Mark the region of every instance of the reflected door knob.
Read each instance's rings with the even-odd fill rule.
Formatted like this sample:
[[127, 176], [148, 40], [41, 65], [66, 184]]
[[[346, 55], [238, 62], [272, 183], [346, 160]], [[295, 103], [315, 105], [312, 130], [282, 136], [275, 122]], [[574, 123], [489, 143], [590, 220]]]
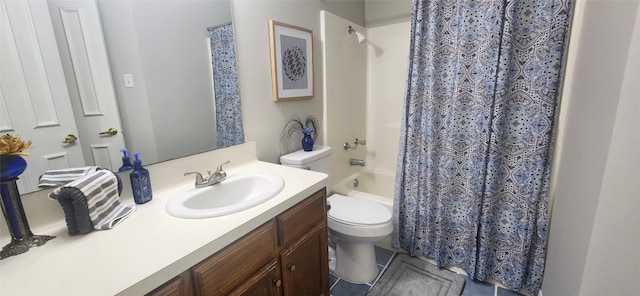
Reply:
[[279, 280], [275, 280], [274, 283], [276, 287], [280, 287], [282, 285], [282, 281], [278, 279]]
[[106, 131], [102, 132], [99, 133], [100, 136], [113, 136], [117, 134], [118, 132], [119, 131], [115, 128], [110, 128]]
[[288, 266], [290, 271], [293, 272], [295, 272], [296, 268], [296, 266], [294, 265], [290, 265]]
[[74, 135], [72, 134], [68, 134], [64, 137], [64, 141], [62, 143], [68, 144], [75, 143], [78, 138]]

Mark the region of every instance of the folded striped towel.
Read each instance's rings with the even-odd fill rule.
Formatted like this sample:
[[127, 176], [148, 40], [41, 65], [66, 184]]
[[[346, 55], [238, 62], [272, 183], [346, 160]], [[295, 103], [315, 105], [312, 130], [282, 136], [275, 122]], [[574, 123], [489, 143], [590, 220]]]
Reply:
[[106, 170], [99, 170], [75, 181], [69, 183], [56, 189], [48, 195], [50, 198], [58, 201], [62, 205], [70, 236], [80, 233], [89, 233], [92, 229], [101, 230], [111, 229], [121, 222], [135, 211], [135, 207], [122, 204], [120, 201], [119, 191], [121, 190], [121, 185], [117, 177], [113, 172]]
[[41, 187], [51, 187], [60, 186], [86, 176], [98, 170], [98, 166], [85, 166], [85, 167], [51, 170], [47, 170], [44, 174], [40, 176], [38, 186]]

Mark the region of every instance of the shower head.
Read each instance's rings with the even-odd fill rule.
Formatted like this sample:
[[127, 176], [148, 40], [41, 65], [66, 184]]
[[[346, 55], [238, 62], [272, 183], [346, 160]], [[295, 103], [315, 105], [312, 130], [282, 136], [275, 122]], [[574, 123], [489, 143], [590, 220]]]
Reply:
[[366, 39], [366, 36], [355, 29], [351, 26], [349, 26], [348, 29], [348, 33], [350, 34], [355, 33], [357, 37], [358, 43], [362, 44]]
[[361, 44], [366, 40], [366, 36], [361, 33], [357, 31], [355, 33], [357, 37], [358, 42]]

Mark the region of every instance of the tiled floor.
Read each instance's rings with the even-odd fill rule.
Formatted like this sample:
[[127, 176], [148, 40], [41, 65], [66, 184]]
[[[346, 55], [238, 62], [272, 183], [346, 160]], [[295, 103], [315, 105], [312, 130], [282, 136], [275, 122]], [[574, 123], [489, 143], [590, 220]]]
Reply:
[[366, 295], [368, 291], [391, 263], [395, 256], [395, 252], [390, 250], [375, 246], [376, 259], [379, 269], [379, 273], [375, 280], [366, 284], [354, 284], [336, 277], [334, 274], [330, 273], [330, 291], [332, 296], [362, 296]]
[[[332, 274], [330, 274], [330, 286], [331, 296], [365, 296], [369, 290], [382, 275], [385, 270], [391, 263], [395, 257], [396, 253], [392, 251], [376, 246], [375, 248], [376, 258], [380, 271], [378, 277], [372, 282], [364, 284], [354, 284], [339, 278]], [[520, 296], [520, 294], [487, 283], [474, 281], [465, 276], [465, 286], [461, 296]]]

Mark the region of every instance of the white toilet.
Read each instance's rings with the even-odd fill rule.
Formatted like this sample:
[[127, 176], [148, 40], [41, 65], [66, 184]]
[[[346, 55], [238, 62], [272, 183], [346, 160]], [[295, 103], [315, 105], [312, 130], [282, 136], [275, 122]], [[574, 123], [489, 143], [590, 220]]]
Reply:
[[[364, 283], [374, 280], [378, 273], [374, 249], [374, 244], [382, 240], [392, 232], [393, 228], [391, 218], [391, 212], [385, 207], [375, 202], [363, 198], [333, 194], [328, 199], [331, 207], [328, 213], [328, 221], [329, 237], [335, 244], [335, 264], [330, 264], [331, 271], [337, 276], [345, 280], [355, 283]], [[331, 174], [331, 147], [315, 146], [313, 151], [307, 152], [300, 150], [280, 157], [281, 165], [296, 167]]]

